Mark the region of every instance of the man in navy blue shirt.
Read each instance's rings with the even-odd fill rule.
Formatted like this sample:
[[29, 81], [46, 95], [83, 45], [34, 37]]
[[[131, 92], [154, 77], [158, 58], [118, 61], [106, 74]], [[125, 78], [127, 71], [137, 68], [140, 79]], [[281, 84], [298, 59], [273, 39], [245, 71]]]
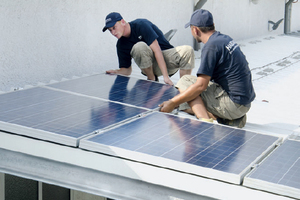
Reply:
[[180, 69], [180, 77], [187, 74], [191, 74], [191, 72], [194, 67], [194, 52], [192, 47], [186, 45], [177, 47], [174, 48], [165, 38], [161, 30], [155, 25], [147, 19], [137, 19], [129, 23], [125, 21], [119, 13], [113, 12], [106, 16], [106, 24], [102, 31], [104, 32], [108, 29], [112, 35], [118, 39], [117, 46], [117, 51], [119, 62], [119, 69], [105, 71], [110, 74], [110, 73], [126, 75], [130, 75], [132, 71], [131, 62], [132, 58], [142, 71], [143, 74], [147, 76], [148, 80], [158, 80], [157, 77], [162, 75], [165, 83], [173, 86], [173, 84], [169, 77], [176, 73]]
[[201, 63], [197, 73], [197, 77], [189, 75], [183, 76], [175, 86], [179, 88], [180, 94], [160, 105], [162, 112], [170, 112], [179, 105], [179, 109], [196, 115], [196, 117], [205, 121], [213, 122], [214, 119], [223, 124], [242, 128], [246, 122], [246, 113], [250, 110], [251, 102], [255, 99], [255, 94], [252, 82], [251, 72], [248, 66], [248, 62], [238, 45], [230, 37], [215, 30], [212, 14], [207, 10], [199, 9], [192, 14], [190, 22], [186, 26], [186, 28], [190, 26], [192, 35], [197, 41], [205, 44], [201, 52]]

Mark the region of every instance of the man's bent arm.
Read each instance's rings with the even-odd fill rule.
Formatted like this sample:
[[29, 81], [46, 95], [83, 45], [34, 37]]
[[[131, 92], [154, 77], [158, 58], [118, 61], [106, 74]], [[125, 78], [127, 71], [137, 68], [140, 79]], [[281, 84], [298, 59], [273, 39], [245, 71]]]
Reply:
[[161, 71], [165, 82], [166, 84], [173, 85], [173, 83], [170, 79], [168, 75], [167, 67], [165, 61], [160, 47], [157, 40], [155, 39], [151, 45], [150, 46], [150, 47], [154, 53], [156, 60]]
[[207, 87], [211, 77], [206, 75], [201, 75], [199, 76], [198, 77], [196, 83], [195, 83], [189, 87], [183, 92], [177, 95], [168, 101], [163, 102], [160, 106], [161, 107], [160, 111], [165, 112], [171, 112], [174, 108], [178, 106], [182, 103], [192, 101], [204, 91], [205, 91]]
[[132, 67], [131, 66], [128, 68], [121, 68], [114, 70], [109, 70], [105, 72], [108, 74], [117, 74], [129, 76], [130, 75], [132, 71]]

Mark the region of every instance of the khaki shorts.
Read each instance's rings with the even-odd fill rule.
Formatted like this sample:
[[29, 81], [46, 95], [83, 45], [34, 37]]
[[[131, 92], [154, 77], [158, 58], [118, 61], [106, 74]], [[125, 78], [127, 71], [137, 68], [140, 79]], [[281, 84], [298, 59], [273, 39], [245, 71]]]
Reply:
[[[183, 69], [185, 70], [194, 68], [195, 57], [193, 48], [187, 45], [183, 45], [185, 46], [180, 46], [162, 51], [164, 58], [165, 61], [167, 66], [168, 74], [170, 76], [176, 73], [179, 69]], [[139, 67], [141, 69], [150, 68], [148, 67], [153, 67], [153, 71], [156, 76], [161, 76], [162, 74], [160, 69], [158, 65], [153, 52], [149, 46], [144, 42], [137, 42], [133, 47], [130, 53], [135, 62]]]
[[[207, 111], [218, 117], [231, 120], [239, 118], [243, 116], [248, 112], [250, 108], [250, 104], [246, 106], [238, 104], [232, 101], [229, 97], [226, 91], [222, 89], [222, 88], [219, 84], [211, 82], [209, 82], [207, 89], [203, 92], [200, 95], [207, 109]], [[181, 91], [186, 90], [188, 87], [196, 82], [197, 78], [196, 76], [189, 75], [185, 75], [180, 79], [176, 85], [177, 88], [180, 88]], [[179, 106], [179, 110], [185, 110], [191, 107], [186, 103], [184, 103]]]

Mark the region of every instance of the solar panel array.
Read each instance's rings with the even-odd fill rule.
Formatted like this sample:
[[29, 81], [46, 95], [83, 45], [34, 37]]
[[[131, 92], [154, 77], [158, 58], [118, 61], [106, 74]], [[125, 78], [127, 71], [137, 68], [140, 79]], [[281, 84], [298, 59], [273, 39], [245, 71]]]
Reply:
[[254, 170], [245, 178], [245, 185], [255, 188], [279, 193], [283, 195], [290, 196], [295, 198], [300, 199], [300, 141], [294, 140], [287, 140], [281, 145], [269, 156]]
[[[267, 156], [260, 166], [268, 162], [268, 154], [273, 151], [276, 145], [281, 139], [277, 137], [224, 126], [157, 112], [158, 105], [179, 93], [174, 87], [155, 82], [117, 75], [98, 74], [90, 76], [28, 89], [8, 93], [0, 95], [0, 130], [67, 145], [129, 159], [171, 169], [237, 184], [241, 184], [246, 174], [257, 164]], [[287, 185], [285, 178], [296, 171], [298, 178], [299, 166], [299, 160], [294, 160], [294, 162], [278, 184], [282, 184], [291, 189], [296, 189], [298, 193], [298, 179], [289, 178], [287, 182], [293, 182], [295, 185]], [[258, 180], [255, 176], [264, 167], [259, 167], [245, 180]], [[284, 157], [285, 155], [272, 153], [270, 157]], [[298, 151], [297, 148], [287, 151]], [[262, 180], [267, 183], [271, 180]], [[284, 147], [283, 145], [274, 152]], [[258, 177], [265, 173], [260, 173]]]

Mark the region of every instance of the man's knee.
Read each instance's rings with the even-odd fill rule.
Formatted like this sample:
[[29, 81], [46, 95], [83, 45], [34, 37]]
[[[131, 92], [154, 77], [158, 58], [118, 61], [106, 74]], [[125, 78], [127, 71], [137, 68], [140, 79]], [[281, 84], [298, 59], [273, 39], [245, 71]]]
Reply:
[[132, 58], [133, 58], [135, 62], [139, 67], [139, 68], [143, 69], [151, 67], [153, 64], [153, 53], [150, 47], [144, 42], [137, 42], [133, 47], [130, 53]]
[[187, 45], [184, 45], [184, 47], [185, 51], [189, 54], [194, 55], [194, 50], [191, 46]]
[[177, 48], [179, 49], [176, 49], [180, 52], [181, 58], [179, 64], [180, 69], [186, 70], [190, 69], [192, 70], [195, 66], [195, 55], [194, 51], [192, 47], [188, 45], [184, 45]]
[[135, 44], [132, 49], [130, 53], [133, 58], [134, 56], [145, 52], [152, 51], [150, 47], [144, 42], [139, 42]]
[[189, 86], [193, 84], [197, 81], [197, 77], [192, 75], [186, 75], [182, 76], [178, 82], [175, 87], [180, 89], [181, 90], [186, 90]]

